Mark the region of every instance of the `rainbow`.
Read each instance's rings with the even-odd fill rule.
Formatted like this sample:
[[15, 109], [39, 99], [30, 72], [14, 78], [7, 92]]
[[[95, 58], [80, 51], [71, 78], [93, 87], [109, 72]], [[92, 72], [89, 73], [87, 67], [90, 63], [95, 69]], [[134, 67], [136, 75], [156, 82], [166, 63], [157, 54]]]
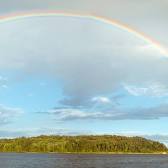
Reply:
[[50, 11], [33, 11], [25, 13], [21, 13], [6, 15], [0, 16], [0, 23], [8, 22], [10, 21], [27, 18], [34, 17], [39, 17], [56, 16], [74, 17], [82, 18], [91, 19], [95, 20], [108, 24], [112, 25], [118, 28], [128, 32], [143, 40], [151, 45], [160, 51], [160, 53], [164, 55], [164, 56], [168, 56], [168, 49], [164, 47], [156, 40], [144, 33], [137, 30], [130, 26], [113, 19], [111, 19], [104, 17], [92, 14], [83, 14], [67, 12], [54, 11], [48, 10]]

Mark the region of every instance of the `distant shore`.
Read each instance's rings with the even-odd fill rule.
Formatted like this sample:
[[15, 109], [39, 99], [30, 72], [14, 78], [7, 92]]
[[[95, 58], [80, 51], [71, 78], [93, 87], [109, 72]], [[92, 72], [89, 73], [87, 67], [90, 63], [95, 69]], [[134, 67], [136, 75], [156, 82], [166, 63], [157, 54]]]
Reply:
[[4, 152], [27, 153], [53, 153], [76, 154], [144, 154], [167, 154], [168, 152], [168, 148], [163, 144], [159, 142], [147, 139], [140, 137], [131, 137], [111, 135], [93, 135], [71, 136], [62, 136], [54, 135], [50, 136], [42, 135], [43, 136], [33, 137], [23, 137], [11, 139], [0, 139], [0, 152]]

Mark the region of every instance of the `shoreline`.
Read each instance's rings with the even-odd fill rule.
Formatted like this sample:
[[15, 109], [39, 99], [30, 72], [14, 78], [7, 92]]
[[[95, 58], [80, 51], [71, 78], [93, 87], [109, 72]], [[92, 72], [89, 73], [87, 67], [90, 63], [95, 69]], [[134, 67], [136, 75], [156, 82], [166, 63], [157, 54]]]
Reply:
[[111, 152], [0, 152], [0, 154], [6, 153], [21, 154], [65, 154], [69, 155], [67, 154], [74, 155], [72, 154], [77, 155], [77, 154], [82, 155], [88, 155], [86, 154], [91, 155], [168, 155], [168, 153], [163, 153], [165, 152], [159, 153], [132, 153], [118, 152], [119, 153]]

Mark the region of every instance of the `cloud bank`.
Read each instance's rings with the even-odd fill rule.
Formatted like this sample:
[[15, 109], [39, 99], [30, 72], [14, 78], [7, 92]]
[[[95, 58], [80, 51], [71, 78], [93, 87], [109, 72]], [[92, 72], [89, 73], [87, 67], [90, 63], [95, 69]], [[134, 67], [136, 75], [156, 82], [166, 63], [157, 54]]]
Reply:
[[142, 48], [142, 46], [148, 45], [148, 44], [128, 33], [108, 25], [88, 19], [58, 17], [52, 18], [39, 18], [20, 20], [2, 24], [0, 27], [1, 36], [3, 40], [0, 41], [0, 45], [1, 49], [0, 53], [1, 57], [0, 69], [3, 70], [22, 71], [24, 75], [33, 74], [42, 75], [49, 74], [56, 79], [63, 81], [63, 91], [67, 98], [61, 102], [65, 104], [79, 105], [85, 102], [89, 98], [115, 91], [115, 90], [120, 88], [125, 83], [136, 86], [140, 83], [150, 88], [153, 83], [158, 83], [166, 89], [168, 82], [166, 78], [168, 74], [167, 68], [168, 62], [156, 49], [152, 48], [152, 53], [149, 48]]

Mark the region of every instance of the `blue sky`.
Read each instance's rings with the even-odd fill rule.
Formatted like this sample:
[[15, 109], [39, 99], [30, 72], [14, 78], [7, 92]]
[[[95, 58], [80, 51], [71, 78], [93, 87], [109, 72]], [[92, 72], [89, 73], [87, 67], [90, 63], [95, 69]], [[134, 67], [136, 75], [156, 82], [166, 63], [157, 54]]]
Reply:
[[[39, 17], [17, 20], [8, 22], [0, 23], [0, 114], [0, 137], [30, 136], [44, 134], [107, 134], [140, 135], [159, 140], [167, 143], [168, 117], [168, 82], [167, 78], [168, 72], [168, 59], [155, 47], [132, 34], [110, 25], [95, 20], [83, 18], [67, 17]], [[124, 19], [128, 24], [133, 24], [146, 33], [152, 28], [147, 24], [148, 18], [139, 18], [140, 26], [134, 18], [128, 20], [130, 6], [128, 4], [123, 12], [118, 14], [118, 18]], [[6, 9], [2, 11], [2, 15], [20, 11], [27, 11], [37, 9], [38, 1], [31, 1], [32, 6], [25, 7], [26, 1], [19, 5], [13, 4], [13, 9], [5, 3], [0, 2]], [[162, 20], [159, 24], [155, 25], [154, 30], [157, 28], [157, 32], [152, 29], [150, 34], [154, 38], [159, 40], [164, 47], [168, 43], [161, 33]], [[84, 10], [74, 2], [74, 8], [67, 2], [60, 3], [60, 8], [64, 8]], [[52, 9], [51, 1], [45, 0], [46, 4], [40, 3], [39, 9], [44, 9], [47, 3], [49, 9]], [[163, 8], [162, 3], [158, 11], [155, 11], [155, 3], [153, 13], [158, 13], [162, 17]], [[149, 3], [144, 4], [144, 13], [149, 7]], [[109, 13], [109, 17], [116, 16], [117, 11], [113, 13]], [[113, 0], [109, 5], [119, 5]], [[130, 5], [136, 6], [132, 1], [127, 0]], [[87, 4], [84, 5], [86, 11], [88, 11]], [[99, 8], [96, 9], [101, 13]]]

